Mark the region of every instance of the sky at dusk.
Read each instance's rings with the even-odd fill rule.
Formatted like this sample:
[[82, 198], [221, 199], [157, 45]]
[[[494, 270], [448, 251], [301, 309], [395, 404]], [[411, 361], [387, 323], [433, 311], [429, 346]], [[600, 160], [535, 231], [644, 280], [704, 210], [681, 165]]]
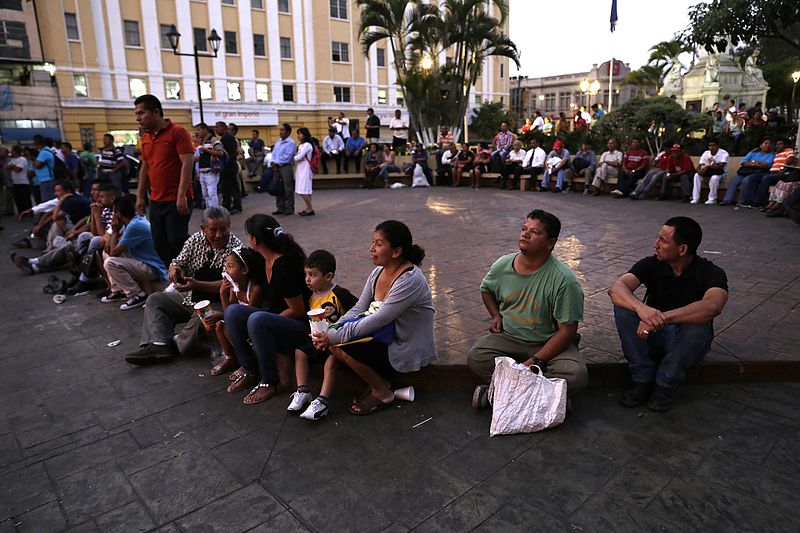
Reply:
[[[593, 64], [609, 60], [613, 51], [615, 58], [631, 65], [634, 70], [647, 62], [650, 47], [664, 40], [669, 40], [688, 25], [688, 8], [701, 2], [697, 0], [618, 0], [617, 7], [619, 19], [616, 30], [612, 35], [609, 22], [612, 0], [561, 0], [557, 2], [547, 2], [540, 0], [510, 0], [510, 36], [521, 50], [522, 75], [536, 77], [588, 71]], [[511, 77], [519, 74], [513, 65], [510, 70]]]

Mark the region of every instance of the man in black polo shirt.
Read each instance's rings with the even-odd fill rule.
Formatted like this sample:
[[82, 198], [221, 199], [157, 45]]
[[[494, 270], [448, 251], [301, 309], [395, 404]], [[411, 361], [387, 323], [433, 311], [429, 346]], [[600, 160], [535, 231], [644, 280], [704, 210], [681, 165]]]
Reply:
[[[608, 292], [614, 305], [615, 321], [623, 352], [629, 364], [633, 386], [624, 393], [620, 403], [626, 407], [635, 407], [647, 402], [650, 410], [665, 411], [671, 407], [674, 389], [683, 379], [686, 369], [700, 361], [709, 350], [714, 336], [712, 319], [721, 313], [728, 298], [727, 278], [725, 272], [710, 261], [697, 256], [697, 249], [702, 239], [702, 230], [696, 221], [687, 217], [675, 217], [666, 221], [654, 243], [655, 255], [642, 259], [612, 285]], [[633, 293], [643, 283], [647, 289], [644, 301], [639, 300]]]
[[215, 131], [227, 155], [226, 161], [220, 173], [220, 190], [222, 197], [222, 205], [232, 214], [241, 213], [242, 209], [242, 193], [238, 179], [238, 144], [236, 139], [228, 130], [227, 124], [221, 120], [215, 123]]

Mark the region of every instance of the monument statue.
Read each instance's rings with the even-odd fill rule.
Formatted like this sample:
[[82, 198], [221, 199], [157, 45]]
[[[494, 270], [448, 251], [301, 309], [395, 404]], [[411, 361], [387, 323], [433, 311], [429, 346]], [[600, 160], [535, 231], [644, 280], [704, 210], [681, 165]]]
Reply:
[[671, 89], [680, 91], [682, 84], [682, 74], [681, 76], [682, 65], [676, 55], [676, 57], [671, 58], [671, 67], [664, 79], [664, 90], [668, 91]]
[[762, 71], [757, 64], [758, 57], [760, 54], [760, 49], [756, 48], [753, 52], [747, 59], [745, 63], [745, 72], [747, 77], [747, 81], [749, 84], [756, 85], [761, 84], [765, 82]]
[[719, 82], [719, 63], [716, 54], [709, 54], [707, 58], [705, 69], [705, 80], [706, 84], [711, 84]]

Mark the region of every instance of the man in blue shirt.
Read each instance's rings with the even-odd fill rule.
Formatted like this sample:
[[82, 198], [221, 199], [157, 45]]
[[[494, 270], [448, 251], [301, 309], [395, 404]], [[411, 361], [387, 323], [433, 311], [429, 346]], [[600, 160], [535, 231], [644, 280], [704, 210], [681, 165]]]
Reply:
[[344, 172], [348, 174], [349, 161], [352, 159], [355, 163], [355, 167], [356, 173], [360, 173], [360, 169], [362, 154], [365, 144], [365, 138], [360, 137], [359, 130], [355, 129], [347, 140], [345, 146]]
[[[107, 247], [108, 253], [104, 254], [104, 265], [109, 277], [111, 293], [100, 300], [105, 303], [127, 300], [119, 306], [122, 311], [143, 306], [147, 298], [144, 288], [148, 283], [166, 279], [167, 275], [166, 267], [156, 251], [150, 225], [147, 219], [136, 213], [134, 196], [119, 196], [114, 202], [115, 212], [112, 224], [112, 232], [108, 238]], [[118, 235], [122, 231], [121, 239]]]
[[759, 172], [768, 172], [773, 162], [775, 154], [772, 150], [772, 144], [770, 138], [764, 138], [759, 146], [744, 156], [736, 175], [732, 179], [726, 190], [724, 198], [719, 205], [728, 206], [733, 205], [733, 199], [737, 189], [743, 181], [746, 176]]
[[35, 175], [39, 183], [40, 193], [42, 202], [50, 200], [54, 198], [55, 162], [53, 153], [46, 147], [44, 138], [40, 135], [35, 135], [33, 139], [35, 148], [39, 152], [33, 163], [35, 171]]
[[272, 151], [272, 165], [276, 176], [283, 181], [284, 192], [283, 196], [276, 196], [276, 210], [271, 214], [276, 215], [294, 215], [294, 188], [293, 159], [296, 152], [296, 144], [290, 136], [292, 131], [291, 125], [287, 123], [283, 123], [279, 129], [279, 138], [276, 142]]

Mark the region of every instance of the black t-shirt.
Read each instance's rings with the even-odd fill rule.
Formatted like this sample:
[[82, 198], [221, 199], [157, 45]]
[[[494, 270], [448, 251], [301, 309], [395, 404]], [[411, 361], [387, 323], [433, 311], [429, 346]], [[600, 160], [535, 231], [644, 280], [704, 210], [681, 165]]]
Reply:
[[307, 304], [310, 293], [305, 283], [305, 275], [302, 259], [286, 256], [281, 256], [274, 261], [272, 268], [272, 275], [270, 281], [266, 285], [266, 289], [264, 301], [266, 309], [271, 312], [277, 314], [288, 308], [285, 299], [301, 296]]
[[72, 194], [63, 200], [60, 204], [59, 208], [68, 218], [69, 223], [76, 224], [84, 218], [89, 216], [91, 211], [91, 205], [88, 199], [78, 195]]
[[367, 118], [366, 123], [366, 132], [365, 136], [368, 138], [376, 138], [380, 136], [380, 120], [378, 116], [373, 114]]
[[230, 160], [235, 160], [237, 156], [238, 144], [235, 137], [227, 132], [220, 137], [220, 141], [224, 149], [227, 153]]
[[702, 300], [707, 290], [711, 288], [719, 288], [728, 291], [727, 277], [724, 271], [705, 258], [695, 256], [691, 264], [679, 277], [675, 277], [671, 268], [667, 263], [660, 261], [654, 255], [640, 260], [629, 271], [648, 289], [644, 300], [648, 305], [663, 312], [683, 307], [691, 303]]

